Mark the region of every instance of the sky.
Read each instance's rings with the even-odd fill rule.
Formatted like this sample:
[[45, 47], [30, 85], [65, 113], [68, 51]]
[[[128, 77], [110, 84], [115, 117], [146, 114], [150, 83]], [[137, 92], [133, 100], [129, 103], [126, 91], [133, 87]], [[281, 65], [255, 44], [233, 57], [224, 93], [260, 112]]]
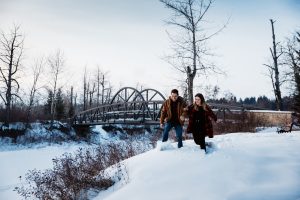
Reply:
[[[65, 74], [61, 77], [60, 82], [66, 89], [73, 85], [77, 91], [82, 90], [83, 75], [86, 67], [92, 77], [97, 66], [108, 73], [108, 77], [116, 91], [122, 87], [128, 86], [132, 87], [155, 88], [167, 96], [172, 88], [177, 88], [180, 84], [178, 80], [182, 80], [186, 78], [165, 61], [164, 57], [170, 53], [171, 43], [166, 32], [174, 30], [165, 23], [171, 16], [171, 12], [167, 9], [157, 0], [92, 0], [88, 1], [78, 0], [54, 0], [50, 1], [42, 0], [0, 0], [0, 29], [6, 33], [15, 24], [20, 24], [25, 37], [25, 47], [23, 63], [24, 67], [28, 68], [36, 58], [49, 56], [59, 49], [63, 51], [66, 62]], [[207, 16], [213, 31], [222, 26], [230, 17], [229, 23], [223, 31], [209, 41], [208, 46], [216, 56], [209, 59], [226, 72], [226, 76], [213, 74], [208, 77], [198, 77], [195, 81], [195, 92], [205, 93], [204, 87], [208, 85], [218, 85], [223, 93], [230, 92], [239, 98], [264, 95], [273, 98], [271, 82], [266, 75], [267, 71], [263, 64], [268, 63], [270, 58], [269, 48], [272, 44], [270, 18], [276, 20], [275, 29], [277, 40], [282, 41], [300, 28], [299, 18], [300, 0], [290, 0], [282, 1], [278, 0], [248, 1], [229, 0], [225, 1], [215, 0]], [[31, 82], [29, 70], [24, 70], [24, 84]], [[284, 89], [283, 96], [288, 95], [290, 91]]]

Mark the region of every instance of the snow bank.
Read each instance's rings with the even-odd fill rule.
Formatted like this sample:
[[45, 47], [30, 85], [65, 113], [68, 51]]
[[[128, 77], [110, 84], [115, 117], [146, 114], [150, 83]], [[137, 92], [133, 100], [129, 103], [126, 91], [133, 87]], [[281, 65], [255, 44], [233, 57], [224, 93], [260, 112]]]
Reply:
[[1, 162], [0, 169], [0, 200], [6, 200], [15, 199], [13, 200], [23, 199], [17, 193], [12, 190], [16, 187], [20, 185], [25, 175], [28, 171], [33, 169], [44, 170], [52, 167], [52, 159], [56, 157], [60, 157], [63, 153], [68, 152], [76, 152], [79, 148], [83, 148], [87, 145], [73, 144], [69, 144], [65, 143], [64, 145], [54, 145], [42, 148], [34, 147], [36, 148], [11, 151], [4, 151], [0, 152], [0, 158]]
[[217, 136], [209, 141], [214, 143], [214, 150], [209, 154], [205, 154], [192, 140], [184, 141], [184, 147], [180, 149], [175, 148], [177, 143], [167, 144], [162, 152], [160, 143], [156, 149], [148, 152], [131, 158], [126, 161], [129, 171], [129, 183], [114, 191], [101, 193], [94, 199], [98, 200], [102, 199], [113, 200], [117, 199], [146, 200], [151, 200], [155, 199], [162, 200], [166, 199], [179, 200], [198, 199], [221, 200], [248, 200], [253, 199], [276, 200], [293, 200], [300, 199], [300, 158], [299, 154], [300, 146], [300, 132], [294, 132], [290, 134], [279, 134], [272, 132], [263, 134], [245, 133], [237, 133]]

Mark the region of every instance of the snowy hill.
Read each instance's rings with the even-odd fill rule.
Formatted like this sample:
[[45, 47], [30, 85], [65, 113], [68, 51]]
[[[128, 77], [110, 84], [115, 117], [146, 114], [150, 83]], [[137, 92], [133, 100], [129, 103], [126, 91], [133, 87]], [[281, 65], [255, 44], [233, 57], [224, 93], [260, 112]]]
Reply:
[[172, 144], [162, 152], [158, 148], [137, 156], [126, 161], [129, 171], [129, 183], [119, 186], [114, 186], [110, 190], [100, 193], [96, 199], [119, 200], [119, 199], [144, 200], [151, 200], [155, 199], [160, 200], [192, 200], [196, 199], [219, 200], [258, 200], [262, 199], [269, 200], [300, 200], [300, 132], [294, 132], [291, 134], [279, 134], [272, 132], [270, 133], [242, 133], [223, 135], [210, 139], [215, 145], [214, 149], [210, 154], [206, 154], [190, 140], [184, 142], [184, 147], [180, 149], [176, 149], [176, 144]]
[[[134, 199], [139, 200], [143, 199], [172, 200], [204, 199], [211, 200], [257, 200], [261, 199], [270, 200], [300, 200], [300, 131], [284, 134], [278, 134], [273, 131], [269, 132], [264, 131], [257, 133], [237, 133], [217, 136], [208, 140], [214, 144], [209, 154], [205, 154], [192, 140], [184, 141], [184, 148], [176, 149], [176, 143], [169, 143], [159, 144], [157, 148], [124, 161], [128, 170], [129, 179], [116, 184], [107, 190], [101, 192], [94, 198], [95, 200], [106, 199], [110, 200], [117, 199]], [[51, 159], [65, 152], [73, 152], [84, 144], [67, 144], [38, 148], [11, 151], [0, 151], [1, 164], [0, 169], [0, 199], [23, 199], [12, 190], [20, 183], [18, 176], [24, 176], [27, 170], [35, 168], [41, 170], [52, 166]]]

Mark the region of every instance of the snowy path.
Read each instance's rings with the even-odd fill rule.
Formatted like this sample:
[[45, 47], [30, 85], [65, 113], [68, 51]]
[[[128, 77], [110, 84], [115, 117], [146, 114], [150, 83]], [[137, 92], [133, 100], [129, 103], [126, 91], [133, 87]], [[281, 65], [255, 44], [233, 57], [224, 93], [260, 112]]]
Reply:
[[300, 132], [295, 132], [291, 134], [261, 133], [254, 134], [240, 133], [218, 136], [210, 140], [216, 144], [217, 148], [215, 151], [207, 155], [196, 146], [193, 141], [185, 141], [183, 149], [177, 149], [175, 143], [172, 147], [162, 151], [156, 149], [128, 160], [129, 177], [130, 177], [129, 183], [123, 186], [118, 190], [114, 191], [110, 190], [102, 192], [95, 199], [99, 200], [103, 198], [109, 200], [125, 199], [138, 200], [151, 200], [155, 199], [160, 200], [191, 200], [198, 199], [221, 200], [258, 200], [262, 199], [267, 200], [300, 200]]

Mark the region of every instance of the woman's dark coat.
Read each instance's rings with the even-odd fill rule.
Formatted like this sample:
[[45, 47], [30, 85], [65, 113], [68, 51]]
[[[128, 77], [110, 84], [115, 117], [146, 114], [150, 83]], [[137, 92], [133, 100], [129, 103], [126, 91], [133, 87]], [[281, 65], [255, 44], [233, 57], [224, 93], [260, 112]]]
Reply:
[[[209, 137], [209, 138], [213, 138], [213, 128], [211, 119], [212, 120], [217, 121], [217, 117], [213, 112], [211, 108], [206, 104], [202, 107], [204, 107], [205, 119], [205, 126], [204, 124], [205, 135]], [[194, 118], [195, 114], [197, 111], [197, 106], [194, 104], [193, 104], [188, 107], [188, 111], [189, 123], [187, 128], [187, 132], [189, 133], [193, 133], [196, 130], [194, 126]]]

